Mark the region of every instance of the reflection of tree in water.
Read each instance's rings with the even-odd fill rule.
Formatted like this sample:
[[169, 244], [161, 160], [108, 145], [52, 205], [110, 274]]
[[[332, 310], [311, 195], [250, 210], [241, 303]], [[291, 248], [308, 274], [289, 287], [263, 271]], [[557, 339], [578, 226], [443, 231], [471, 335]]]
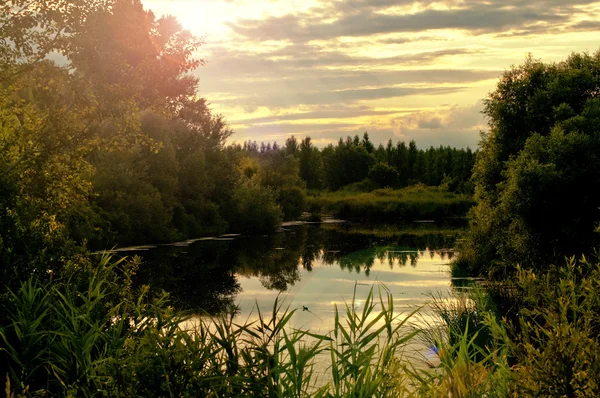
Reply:
[[255, 236], [241, 237], [238, 241], [240, 248], [233, 253], [236, 272], [240, 275], [248, 277], [257, 277], [265, 288], [283, 291], [300, 279], [299, 264], [300, 260], [306, 253], [308, 235], [306, 228], [296, 228], [287, 232], [264, 236]]
[[340, 268], [358, 273], [363, 272], [368, 276], [376, 260], [388, 263], [392, 270], [395, 263], [402, 266], [410, 265], [416, 267], [419, 259], [429, 250], [431, 256], [439, 255], [443, 260], [452, 258], [453, 252], [447, 248], [454, 244], [455, 237], [443, 234], [414, 235], [410, 234], [403, 235], [393, 241], [370, 235], [346, 234], [342, 227], [338, 230], [322, 229], [316, 226], [303, 225], [294, 227], [283, 233], [267, 236], [240, 238], [237, 243], [239, 247], [234, 251], [236, 271], [239, 275], [258, 277], [265, 288], [283, 291], [300, 279], [299, 266], [311, 272], [315, 260], [329, 265], [338, 264]]
[[373, 266], [376, 254], [376, 250], [373, 248], [362, 250], [351, 253], [345, 255], [339, 259], [339, 264], [340, 268], [359, 273], [364, 269], [365, 275], [369, 276], [371, 267]]
[[381, 263], [387, 263], [392, 271], [395, 264], [402, 267], [409, 265], [414, 268], [417, 266], [419, 258], [424, 257], [428, 252], [432, 260], [437, 254], [442, 260], [452, 257], [452, 253], [449, 249], [435, 250], [431, 249], [421, 250], [412, 250], [408, 247], [388, 246], [383, 247], [374, 247], [354, 252], [341, 256], [337, 261], [340, 268], [359, 273], [364, 270], [365, 275], [368, 276], [376, 258]]
[[[337, 258], [324, 258], [324, 262], [330, 264], [337, 262], [341, 268], [359, 273], [364, 270], [366, 277], [369, 275], [375, 259], [388, 264], [391, 270], [397, 264], [402, 267], [410, 264], [413, 268], [417, 266], [419, 258], [425, 256], [428, 250], [432, 260], [437, 254], [443, 260], [452, 259], [454, 251], [448, 248], [453, 246], [456, 237], [452, 235], [438, 234], [415, 235], [411, 234], [402, 235], [392, 240], [372, 237], [365, 235], [343, 234], [344, 229], [339, 229], [335, 235], [337, 239], [345, 239], [348, 247], [348, 241], [355, 243], [357, 247], [368, 248], [360, 250], [351, 251], [344, 255], [339, 252]], [[325, 248], [325, 256], [332, 252]]]
[[442, 234], [420, 235], [402, 235], [391, 240], [370, 235], [348, 234], [341, 230], [323, 229], [317, 226], [302, 225], [294, 227], [281, 233], [263, 236], [241, 236], [231, 240], [205, 240], [186, 247], [162, 246], [147, 253], [136, 278], [137, 284], [146, 283], [157, 289], [169, 291], [177, 308], [216, 313], [233, 304], [241, 288], [236, 276], [257, 277], [265, 288], [284, 291], [301, 279], [300, 266], [310, 272], [317, 261], [331, 265], [339, 265], [341, 269], [358, 273], [363, 272], [368, 276], [376, 260], [389, 264], [391, 270], [396, 266], [416, 266], [420, 257], [430, 250], [430, 256], [439, 255], [443, 260], [452, 258], [453, 252], [446, 248], [453, 246], [455, 237]]
[[155, 249], [148, 255], [144, 256], [144, 260], [135, 278], [136, 285], [147, 284], [151, 286], [153, 292], [164, 290], [170, 293], [173, 304], [177, 309], [187, 310], [198, 313], [203, 312], [218, 313], [234, 305], [234, 299], [241, 289], [234, 273], [233, 267], [223, 265], [227, 252], [226, 242], [212, 242], [207, 246], [203, 246], [201, 252], [192, 246], [185, 248], [167, 247]]

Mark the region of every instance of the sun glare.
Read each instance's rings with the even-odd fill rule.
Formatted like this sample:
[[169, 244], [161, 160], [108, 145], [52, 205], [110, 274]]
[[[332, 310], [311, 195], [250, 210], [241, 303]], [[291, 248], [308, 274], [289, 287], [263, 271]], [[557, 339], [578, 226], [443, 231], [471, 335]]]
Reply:
[[210, 6], [203, 2], [199, 2], [180, 0], [158, 1], [146, 1], [144, 4], [146, 8], [150, 9], [159, 17], [163, 15], [174, 15], [183, 26], [183, 27], [198, 36], [203, 37], [209, 42], [213, 42], [220, 41], [226, 34], [228, 30], [226, 23], [233, 19], [227, 9], [227, 3], [223, 2], [210, 2]]

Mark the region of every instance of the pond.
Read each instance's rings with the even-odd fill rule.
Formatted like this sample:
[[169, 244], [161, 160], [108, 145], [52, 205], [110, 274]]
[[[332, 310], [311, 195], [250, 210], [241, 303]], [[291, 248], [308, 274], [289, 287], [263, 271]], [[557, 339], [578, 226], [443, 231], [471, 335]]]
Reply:
[[174, 307], [198, 314], [215, 313], [237, 306], [239, 323], [257, 318], [257, 307], [264, 313], [271, 313], [276, 297], [283, 302], [284, 308], [297, 309], [290, 325], [318, 332], [325, 332], [332, 328], [335, 304], [341, 308], [352, 301], [355, 293], [355, 306], [360, 306], [371, 288], [387, 288], [393, 296], [396, 311], [406, 311], [425, 302], [429, 292], [448, 291], [452, 283], [448, 265], [454, 254], [453, 248], [460, 231], [440, 229], [433, 225], [412, 226], [407, 229], [370, 229], [351, 223], [311, 224], [287, 225], [279, 232], [271, 235], [251, 236], [225, 235], [165, 245], [123, 249], [126, 255], [139, 254], [144, 258], [136, 277], [136, 284], [150, 284], [153, 290], [163, 289], [170, 292]]

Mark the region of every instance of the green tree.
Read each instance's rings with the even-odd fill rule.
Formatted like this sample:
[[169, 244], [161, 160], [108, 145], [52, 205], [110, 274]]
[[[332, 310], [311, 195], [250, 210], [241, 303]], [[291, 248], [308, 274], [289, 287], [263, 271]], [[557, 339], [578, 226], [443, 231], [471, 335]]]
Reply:
[[[90, 159], [99, 152], [117, 150], [142, 144], [147, 148], [157, 149], [140, 129], [139, 110], [151, 107], [174, 116], [189, 103], [193, 103], [197, 79], [186, 74], [202, 62], [191, 57], [200, 42], [170, 18], [155, 19], [151, 13], [144, 11], [139, 1], [101, 0], [50, 1], [32, 0], [7, 0], [0, 8], [0, 177], [7, 189], [0, 194], [6, 206], [1, 210], [8, 215], [0, 233], [0, 265], [4, 269], [16, 269], [18, 264], [23, 264], [22, 274], [27, 275], [31, 267], [55, 267], [69, 259], [63, 250], [56, 250], [58, 246], [67, 249], [68, 234], [63, 223], [78, 224], [81, 217], [91, 213], [86, 201], [92, 192], [91, 176], [94, 171]], [[9, 236], [17, 230], [25, 242], [26, 236], [39, 237], [30, 241], [26, 253], [16, 249], [18, 242]], [[47, 60], [50, 51], [64, 56], [60, 64]]]
[[281, 222], [283, 217], [283, 213], [281, 207], [277, 204], [275, 194], [271, 188], [260, 185], [257, 179], [250, 179], [242, 182], [236, 187], [233, 195], [235, 206], [232, 210], [234, 214], [232, 218], [232, 230], [247, 233], [267, 233], [275, 231]]
[[327, 187], [332, 190], [336, 190], [348, 184], [364, 180], [368, 175], [369, 169], [375, 160], [372, 154], [368, 153], [364, 146], [360, 145], [360, 140], [357, 135], [354, 139], [348, 136], [345, 142], [341, 139], [337, 146], [328, 148], [322, 152], [323, 157], [324, 177]]
[[368, 133], [369, 132], [365, 132], [363, 135], [363, 138], [361, 144], [366, 149], [368, 153], [373, 153], [375, 149], [373, 144], [370, 140]]
[[545, 64], [529, 57], [524, 64], [505, 72], [494, 91], [485, 102], [485, 113], [489, 119], [490, 131], [483, 137], [473, 176], [478, 204], [472, 213], [469, 238], [463, 246], [459, 263], [474, 273], [507, 272], [518, 263], [539, 268], [561, 261], [563, 257], [592, 251], [598, 241], [594, 229], [600, 217], [597, 188], [600, 178], [598, 163], [600, 103], [596, 98], [600, 80], [600, 54], [574, 54], [564, 61], [556, 64]]
[[307, 189], [319, 189], [321, 186], [321, 180], [322, 166], [320, 153], [318, 149], [314, 147], [311, 141], [311, 137], [307, 137], [301, 141], [300, 147], [299, 166], [300, 176], [306, 183]]
[[379, 188], [389, 187], [393, 188], [397, 186], [399, 181], [399, 175], [395, 168], [384, 162], [377, 162], [369, 171], [369, 179], [373, 181]]

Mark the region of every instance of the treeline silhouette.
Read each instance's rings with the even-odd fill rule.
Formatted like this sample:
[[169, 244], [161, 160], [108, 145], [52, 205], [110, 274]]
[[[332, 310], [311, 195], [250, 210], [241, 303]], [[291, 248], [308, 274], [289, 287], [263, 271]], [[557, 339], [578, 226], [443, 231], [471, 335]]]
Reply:
[[402, 141], [395, 143], [390, 139], [385, 146], [381, 143], [376, 147], [370, 140], [368, 132], [364, 132], [362, 139], [357, 135], [344, 139], [340, 138], [337, 145], [330, 144], [322, 149], [317, 148], [308, 136], [300, 140], [293, 136], [287, 139], [283, 146], [251, 140], [232, 146], [260, 158], [275, 152], [281, 152], [298, 160], [300, 177], [308, 189], [325, 189], [333, 191], [346, 187], [353, 190], [366, 191], [385, 187], [398, 188], [420, 183], [431, 186], [446, 185], [451, 191], [463, 193], [472, 193], [474, 187], [470, 181], [476, 154], [469, 148], [465, 149], [446, 146], [432, 147], [420, 150], [413, 139], [408, 145]]

